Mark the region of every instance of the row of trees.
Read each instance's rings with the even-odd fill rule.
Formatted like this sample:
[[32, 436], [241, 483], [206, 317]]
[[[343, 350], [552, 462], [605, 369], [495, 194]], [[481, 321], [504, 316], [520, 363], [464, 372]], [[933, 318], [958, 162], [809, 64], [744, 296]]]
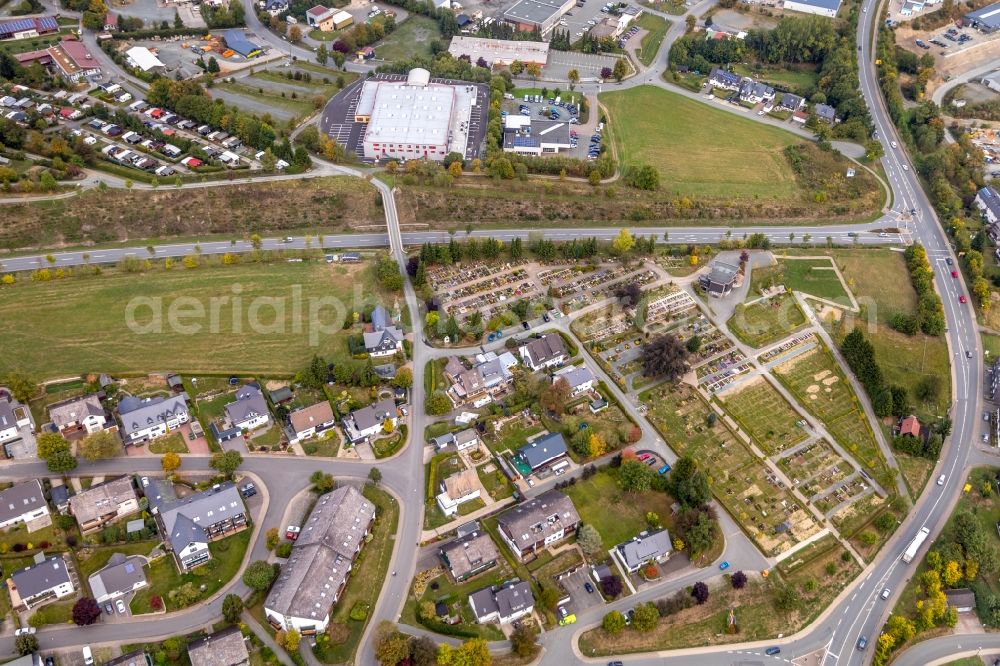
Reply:
[[910, 276], [912, 285], [918, 296], [917, 322], [921, 331], [927, 335], [938, 336], [944, 334], [945, 322], [942, 301], [933, 288], [933, 273], [925, 249], [921, 244], [915, 243], [907, 248], [904, 253], [904, 257]]
[[860, 327], [856, 327], [841, 341], [841, 351], [848, 365], [865, 389], [871, 401], [873, 410], [878, 418], [894, 415], [898, 417], [906, 414], [908, 410], [906, 388], [897, 385], [885, 386], [881, 368], [875, 356], [875, 351]]

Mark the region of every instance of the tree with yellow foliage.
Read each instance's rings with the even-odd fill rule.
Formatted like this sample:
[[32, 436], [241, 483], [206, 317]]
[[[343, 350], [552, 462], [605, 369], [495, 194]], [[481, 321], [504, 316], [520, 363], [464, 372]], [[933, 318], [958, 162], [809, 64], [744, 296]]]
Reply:
[[169, 475], [181, 467], [181, 460], [179, 455], [173, 451], [165, 453], [161, 460], [161, 465], [165, 473]]
[[599, 457], [607, 452], [607, 445], [603, 438], [600, 434], [595, 433], [591, 434], [588, 442], [589, 450], [589, 456], [593, 458]]
[[949, 560], [945, 565], [941, 577], [943, 584], [948, 587], [954, 587], [963, 579], [963, 572], [957, 561]]
[[635, 245], [635, 239], [627, 228], [623, 228], [612, 242], [612, 249], [616, 254], [621, 255], [628, 253]]

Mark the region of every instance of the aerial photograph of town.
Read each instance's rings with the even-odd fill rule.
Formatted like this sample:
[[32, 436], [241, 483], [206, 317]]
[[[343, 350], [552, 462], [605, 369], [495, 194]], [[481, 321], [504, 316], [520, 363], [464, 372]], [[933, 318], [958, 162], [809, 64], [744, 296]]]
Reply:
[[12, 666], [570, 666], [1000, 666], [1000, 0], [325, 0], [37, 0], [0, 0], [0, 663]]

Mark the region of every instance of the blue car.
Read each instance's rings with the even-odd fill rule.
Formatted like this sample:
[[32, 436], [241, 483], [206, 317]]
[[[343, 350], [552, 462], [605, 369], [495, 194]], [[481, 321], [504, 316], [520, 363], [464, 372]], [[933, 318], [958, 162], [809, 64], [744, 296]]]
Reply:
[[774, 656], [780, 653], [780, 648], [775, 646], [771, 647], [770, 647], [765, 650], [765, 654], [768, 656]]
[[665, 474], [671, 470], [670, 464], [666, 464], [659, 468], [658, 472], [661, 476]]
[[729, 568], [731, 564], [727, 561], [722, 561], [724, 562], [720, 563], [719, 568], [721, 570], [725, 570]]

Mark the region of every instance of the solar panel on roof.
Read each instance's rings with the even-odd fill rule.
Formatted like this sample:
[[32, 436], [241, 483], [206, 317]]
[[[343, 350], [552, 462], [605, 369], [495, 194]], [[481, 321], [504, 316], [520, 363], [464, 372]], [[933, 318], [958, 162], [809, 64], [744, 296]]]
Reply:
[[125, 564], [125, 572], [128, 574], [133, 574], [135, 570], [134, 565], [130, 562]]
[[538, 142], [533, 137], [521, 136], [517, 136], [513, 138], [513, 147], [538, 147]]
[[0, 22], [0, 27], [6, 31], [13, 32], [34, 29], [36, 25], [33, 19], [15, 19], [10, 21]]
[[42, 29], [50, 29], [54, 30], [58, 28], [58, 23], [54, 17], [42, 17], [37, 19], [38, 23], [38, 27]]

